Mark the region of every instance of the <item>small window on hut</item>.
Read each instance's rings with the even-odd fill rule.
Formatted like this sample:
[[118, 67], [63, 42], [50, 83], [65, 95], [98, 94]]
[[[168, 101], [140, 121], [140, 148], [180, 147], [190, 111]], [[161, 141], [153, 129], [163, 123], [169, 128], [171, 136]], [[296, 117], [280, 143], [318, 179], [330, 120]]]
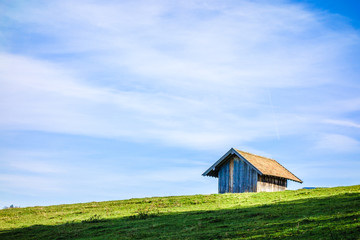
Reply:
[[259, 176], [259, 181], [266, 183], [269, 183], [282, 186], [286, 186], [286, 179], [270, 176], [263, 175], [261, 175], [263, 176]]

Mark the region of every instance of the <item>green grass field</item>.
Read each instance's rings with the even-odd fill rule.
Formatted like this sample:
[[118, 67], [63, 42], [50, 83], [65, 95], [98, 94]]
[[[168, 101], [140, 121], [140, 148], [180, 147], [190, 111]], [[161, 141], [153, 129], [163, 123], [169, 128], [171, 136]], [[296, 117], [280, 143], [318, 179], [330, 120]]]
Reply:
[[0, 239], [137, 239], [283, 239], [360, 239], [360, 185], [357, 186], [263, 193], [223, 194], [165, 197], [160, 197], [101, 202], [41, 207], [17, 208], [0, 210]]

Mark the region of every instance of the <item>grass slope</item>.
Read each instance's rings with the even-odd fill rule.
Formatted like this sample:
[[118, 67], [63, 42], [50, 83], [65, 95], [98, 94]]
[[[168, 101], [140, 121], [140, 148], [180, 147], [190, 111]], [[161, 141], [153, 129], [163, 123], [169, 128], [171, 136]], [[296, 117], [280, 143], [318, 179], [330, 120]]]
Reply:
[[146, 239], [292, 239], [360, 239], [360, 185], [356, 186], [264, 193], [222, 194], [148, 198], [78, 204], [12, 209], [5, 209], [0, 211], [0, 239]]

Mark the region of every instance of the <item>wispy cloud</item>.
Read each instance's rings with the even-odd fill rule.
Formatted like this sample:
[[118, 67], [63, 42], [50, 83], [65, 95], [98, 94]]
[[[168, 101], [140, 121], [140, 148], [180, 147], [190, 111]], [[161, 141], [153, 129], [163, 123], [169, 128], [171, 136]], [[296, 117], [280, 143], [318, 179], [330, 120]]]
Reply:
[[2, 166], [8, 168], [6, 169], [11, 169], [19, 171], [19, 170], [26, 173], [36, 173], [51, 174], [65, 172], [63, 171], [65, 170], [58, 166], [54, 166], [47, 161], [49, 160], [45, 161], [34, 160], [28, 157], [27, 155], [26, 159], [18, 160], [20, 159], [10, 159], [12, 160], [6, 163], [5, 161], [6, 166]]
[[323, 121], [326, 123], [333, 124], [335, 125], [347, 127], [360, 128], [360, 124], [357, 123], [352, 121], [346, 120], [345, 120], [328, 119]]
[[35, 196], [39, 194], [50, 193], [55, 193], [64, 192], [66, 189], [62, 187], [62, 183], [61, 179], [55, 179], [54, 177], [44, 176], [37, 176], [18, 174], [0, 174], [0, 186], [3, 191], [10, 192], [14, 194], [20, 194], [18, 193], [25, 194]]
[[[7, 21], [17, 25], [18, 32], [4, 32], [9, 40], [14, 40], [0, 55], [0, 80], [2, 85], [0, 109], [4, 114], [0, 121], [2, 129], [36, 130], [106, 137], [126, 138], [132, 141], [156, 141], [167, 144], [209, 149], [244, 143], [257, 139], [272, 138], [292, 134], [301, 134], [300, 129], [308, 128], [321, 119], [335, 117], [332, 109], [314, 113], [308, 110], [317, 108], [314, 104], [288, 99], [293, 104], [287, 107], [277, 95], [286, 92], [330, 86], [338, 87], [338, 81], [344, 77], [339, 71], [347, 67], [348, 50], [359, 43], [358, 33], [351, 29], [335, 30], [327, 20], [334, 17], [320, 12], [313, 12], [298, 4], [278, 3], [265, 3], [261, 1], [244, 1], [240, 3], [195, 1], [190, 3], [160, 1], [140, 2], [53, 1], [42, 4], [22, 4], [3, 14]], [[30, 35], [30, 39], [19, 44], [15, 37], [23, 33]], [[268, 99], [268, 89], [272, 89], [272, 104]], [[325, 94], [318, 91], [319, 99], [324, 98]], [[349, 101], [350, 96], [336, 101]], [[312, 97], [312, 92], [301, 99]]]
[[349, 152], [360, 151], [360, 141], [350, 137], [338, 134], [324, 134], [318, 141], [315, 146], [318, 149], [325, 150], [331, 152]]

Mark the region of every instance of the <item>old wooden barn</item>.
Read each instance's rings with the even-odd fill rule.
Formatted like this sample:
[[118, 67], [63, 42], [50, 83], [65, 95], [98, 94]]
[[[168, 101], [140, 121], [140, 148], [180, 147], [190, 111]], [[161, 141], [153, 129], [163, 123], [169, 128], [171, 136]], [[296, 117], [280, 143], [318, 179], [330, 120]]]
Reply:
[[263, 157], [232, 148], [207, 170], [201, 175], [215, 177], [219, 178], [218, 183], [218, 193], [231, 193], [254, 192], [269, 192], [286, 190], [287, 186], [287, 181], [290, 180], [301, 183], [303, 182], [275, 160]]

